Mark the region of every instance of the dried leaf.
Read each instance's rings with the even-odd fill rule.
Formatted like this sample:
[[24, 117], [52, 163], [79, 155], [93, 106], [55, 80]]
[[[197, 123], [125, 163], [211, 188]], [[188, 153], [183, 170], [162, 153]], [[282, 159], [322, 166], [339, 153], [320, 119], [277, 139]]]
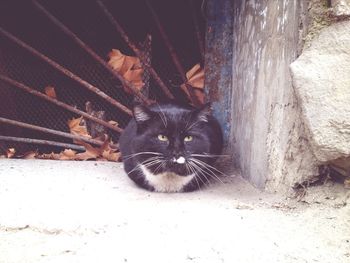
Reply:
[[83, 136], [90, 138], [92, 137], [88, 134], [88, 132], [85, 123], [83, 123], [83, 117], [79, 117], [81, 118], [74, 118], [68, 121], [67, 123], [69, 127], [70, 131], [71, 134]]
[[66, 149], [60, 153], [59, 156], [59, 160], [75, 160], [76, 158], [76, 151], [70, 149]]
[[77, 154], [76, 156], [78, 160], [83, 160], [94, 159], [112, 161], [118, 161], [120, 158], [120, 152], [117, 152], [117, 149], [113, 149], [111, 146], [112, 142], [107, 138], [103, 144], [99, 147], [94, 147], [84, 142], [80, 143], [85, 147], [86, 151], [82, 153]]
[[83, 142], [78, 143], [84, 146], [86, 150], [85, 152], [76, 154], [76, 159], [79, 160], [84, 160], [95, 159], [102, 154], [99, 148], [95, 148], [89, 144], [84, 142]]
[[113, 120], [111, 120], [107, 122], [112, 125], [117, 126], [119, 125], [119, 123]]
[[108, 64], [115, 70], [120, 73], [125, 60], [125, 55], [123, 55], [120, 51], [116, 49], [112, 49], [112, 50], [108, 55], [109, 59]]
[[[108, 54], [109, 58], [108, 64], [116, 71], [121, 74], [124, 79], [130, 82], [139, 90], [141, 90], [144, 85], [142, 81], [142, 77], [144, 71], [141, 65], [139, 58], [130, 56], [123, 55], [119, 50], [115, 49], [114, 49]], [[125, 91], [129, 93], [131, 92], [128, 88], [124, 87]]]
[[25, 153], [21, 156], [20, 156], [21, 158], [26, 159], [36, 159], [36, 158], [38, 154], [38, 152], [36, 151], [30, 151]]
[[194, 87], [199, 88], [203, 88], [204, 86], [204, 71], [201, 67], [199, 63], [194, 66], [186, 73], [187, 83], [188, 84]]
[[195, 66], [186, 73], [187, 81], [188, 79], [187, 84], [191, 85], [191, 86], [196, 88], [203, 89], [204, 87], [204, 69], [201, 69], [200, 64], [196, 64]]
[[116, 162], [120, 160], [121, 154], [120, 152], [104, 151], [103, 150], [102, 157], [105, 159], [109, 161], [114, 161]]
[[344, 182], [344, 186], [346, 189], [350, 189], [350, 178], [346, 179]]
[[16, 152], [15, 148], [10, 148], [6, 150], [6, 156], [7, 158], [11, 158], [14, 157], [14, 156]]
[[46, 88], [45, 86], [45, 94], [50, 97], [56, 99], [57, 97], [55, 90], [55, 88], [51, 86], [47, 86]]
[[143, 69], [137, 69], [133, 70], [129, 69], [123, 76], [123, 77], [134, 85], [136, 89], [140, 90], [139, 91], [143, 88], [144, 84], [142, 80]]
[[181, 85], [181, 88], [186, 94], [189, 98], [191, 97], [188, 90], [187, 86], [191, 86], [193, 89], [194, 96], [196, 97], [201, 104], [204, 104], [205, 98], [205, 94], [203, 90], [204, 86], [204, 71], [201, 67], [199, 63], [198, 63], [189, 70], [186, 74], [187, 82]]

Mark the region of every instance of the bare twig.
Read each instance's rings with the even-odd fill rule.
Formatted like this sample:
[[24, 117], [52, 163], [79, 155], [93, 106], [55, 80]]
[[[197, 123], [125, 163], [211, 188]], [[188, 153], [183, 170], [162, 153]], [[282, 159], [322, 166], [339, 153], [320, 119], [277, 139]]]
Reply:
[[200, 106], [200, 102], [198, 99], [195, 95], [193, 89], [190, 85], [187, 84], [187, 80], [185, 71], [181, 64], [181, 63], [176, 52], [174, 48], [170, 42], [166, 33], [155, 11], [148, 0], [146, 0], [146, 3], [151, 13], [155, 23], [164, 42], [168, 50], [174, 64], [177, 69], [184, 84], [185, 88], [188, 92], [188, 95], [189, 93], [191, 102], [196, 106]]
[[102, 91], [96, 87], [84, 80], [59, 64], [49, 58], [32, 47], [28, 45], [2, 28], [0, 26], [0, 33], [18, 45], [31, 53], [35, 56], [39, 58], [47, 63], [57, 70], [65, 75], [71, 79], [77, 82], [82, 86], [94, 93], [129, 115], [132, 116], [132, 111], [122, 104], [106, 94]]
[[153, 78], [158, 84], [168, 98], [174, 99], [174, 97], [167, 86], [165, 84], [151, 65], [147, 62], [142, 53], [135, 43], [132, 42], [121, 25], [113, 15], [109, 12], [107, 8], [103, 3], [103, 2], [99, 0], [95, 0], [108, 19], [111, 23], [116, 29], [122, 37], [127, 44], [133, 51], [140, 60], [144, 66], [150, 73]]
[[76, 145], [74, 144], [63, 143], [54, 141], [42, 140], [26, 138], [17, 137], [5, 136], [1, 136], [0, 134], [0, 141], [22, 142], [24, 143], [37, 144], [45, 145], [54, 146], [60, 147], [68, 149], [72, 149], [80, 151], [85, 151], [85, 147]]
[[199, 49], [203, 62], [204, 60], [204, 45], [203, 40], [201, 35], [199, 26], [198, 22], [198, 18], [194, 3], [194, 0], [190, 0], [190, 3], [192, 11], [192, 17], [195, 30], [195, 34], [196, 36]]
[[103, 142], [99, 140], [93, 139], [83, 136], [75, 135], [68, 133], [51, 129], [26, 123], [13, 120], [5, 118], [0, 117], [0, 121], [1, 123], [5, 123], [19, 127], [21, 127], [42, 132], [44, 133], [51, 134], [76, 140], [84, 141], [91, 144], [99, 145], [99, 146], [103, 145]]
[[90, 115], [83, 111], [77, 109], [65, 103], [59, 101], [33, 89], [29, 87], [24, 84], [10, 78], [4, 75], [0, 74], [0, 80], [1, 80], [10, 84], [15, 87], [20, 89], [30, 94], [41, 98], [69, 111], [73, 112], [86, 118], [96, 122], [106, 127], [115, 131], [119, 132], [119, 133], [123, 131], [122, 129], [116, 126], [110, 124], [91, 115]]
[[40, 11], [49, 19], [61, 30], [72, 39], [84, 50], [96, 61], [102, 65], [105, 69], [120, 81], [123, 85], [127, 87], [143, 102], [147, 104], [151, 104], [151, 101], [147, 98], [130, 82], [124, 79], [119, 73], [114, 70], [97, 54], [85, 43], [74, 33], [47, 10], [40, 4], [35, 0], [33, 0], [33, 2]]

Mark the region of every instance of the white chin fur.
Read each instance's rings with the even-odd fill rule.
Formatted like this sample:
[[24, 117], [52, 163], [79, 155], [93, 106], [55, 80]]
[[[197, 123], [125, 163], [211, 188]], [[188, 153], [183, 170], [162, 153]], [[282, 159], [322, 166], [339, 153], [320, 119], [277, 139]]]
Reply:
[[151, 186], [155, 189], [156, 192], [182, 192], [184, 187], [193, 179], [195, 175], [193, 174], [186, 176], [181, 176], [174, 173], [162, 173], [155, 175], [151, 172], [143, 165], [141, 165], [141, 169], [144, 175], [146, 180], [149, 184]]

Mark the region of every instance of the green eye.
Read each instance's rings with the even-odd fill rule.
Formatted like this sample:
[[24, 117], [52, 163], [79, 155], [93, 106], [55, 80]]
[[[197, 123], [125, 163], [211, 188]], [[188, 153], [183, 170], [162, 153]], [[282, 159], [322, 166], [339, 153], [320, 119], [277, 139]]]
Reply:
[[161, 142], [162, 141], [168, 141], [168, 140], [167, 136], [160, 134], [159, 133], [158, 138]]
[[186, 136], [184, 139], [185, 142], [189, 142], [193, 140], [193, 137], [191, 136]]

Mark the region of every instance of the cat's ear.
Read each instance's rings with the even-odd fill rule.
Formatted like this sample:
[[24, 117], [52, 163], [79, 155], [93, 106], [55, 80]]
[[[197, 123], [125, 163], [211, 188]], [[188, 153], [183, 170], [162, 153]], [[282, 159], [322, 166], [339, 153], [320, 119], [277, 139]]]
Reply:
[[199, 121], [208, 122], [209, 120], [209, 116], [211, 116], [212, 111], [211, 104], [209, 103], [207, 103], [199, 109], [197, 111], [197, 118]]
[[151, 111], [145, 106], [141, 105], [135, 105], [133, 109], [133, 115], [135, 119], [135, 120], [138, 124], [143, 123], [151, 119], [152, 115]]

